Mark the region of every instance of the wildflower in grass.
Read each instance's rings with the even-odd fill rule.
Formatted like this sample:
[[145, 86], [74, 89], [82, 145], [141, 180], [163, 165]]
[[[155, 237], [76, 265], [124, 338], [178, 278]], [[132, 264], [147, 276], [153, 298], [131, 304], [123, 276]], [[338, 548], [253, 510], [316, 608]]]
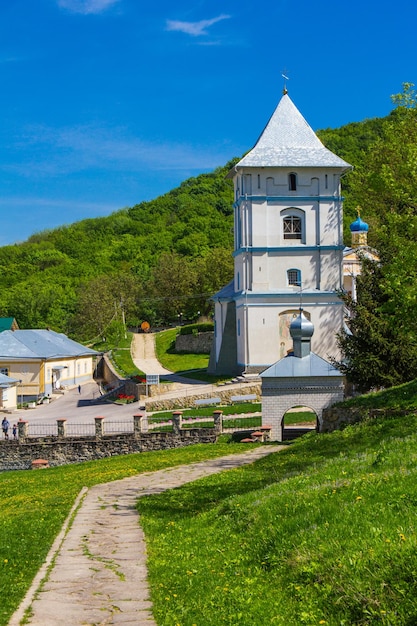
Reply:
[[400, 536], [401, 541], [405, 541], [406, 539], [405, 535], [403, 533], [399, 533], [399, 538]]
[[356, 499], [356, 501], [362, 500], [362, 496], [357, 496]]

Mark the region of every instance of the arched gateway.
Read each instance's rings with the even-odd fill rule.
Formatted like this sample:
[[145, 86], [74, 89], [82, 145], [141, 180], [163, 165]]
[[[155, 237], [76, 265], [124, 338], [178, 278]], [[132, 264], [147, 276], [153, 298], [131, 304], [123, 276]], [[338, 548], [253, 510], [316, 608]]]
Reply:
[[288, 410], [295, 406], [307, 406], [314, 410], [317, 415], [319, 431], [321, 429], [323, 409], [343, 399], [344, 391], [344, 378], [340, 371], [322, 358], [311, 351], [311, 337], [314, 331], [314, 326], [304, 315], [301, 308], [298, 317], [290, 324], [290, 333], [293, 340], [293, 352], [281, 359], [261, 373], [262, 385], [262, 425], [272, 425], [271, 438], [275, 441], [283, 441], [283, 417]]

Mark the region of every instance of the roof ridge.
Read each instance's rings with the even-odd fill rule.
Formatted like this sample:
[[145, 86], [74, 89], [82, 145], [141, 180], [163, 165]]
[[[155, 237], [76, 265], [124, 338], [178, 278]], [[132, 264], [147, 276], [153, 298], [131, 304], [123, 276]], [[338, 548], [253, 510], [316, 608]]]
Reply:
[[336, 167], [349, 170], [350, 165], [325, 147], [287, 94], [284, 94], [257, 140], [253, 148], [237, 163], [236, 167], [248, 166], [253, 167], [267, 166]]

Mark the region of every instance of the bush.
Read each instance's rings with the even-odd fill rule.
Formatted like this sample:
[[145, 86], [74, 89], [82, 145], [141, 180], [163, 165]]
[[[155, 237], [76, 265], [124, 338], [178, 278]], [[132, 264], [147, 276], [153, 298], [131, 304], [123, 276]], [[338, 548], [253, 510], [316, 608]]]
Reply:
[[208, 332], [214, 332], [214, 324], [210, 322], [205, 322], [207, 323], [192, 324], [181, 327], [178, 334], [185, 335], [194, 334]]

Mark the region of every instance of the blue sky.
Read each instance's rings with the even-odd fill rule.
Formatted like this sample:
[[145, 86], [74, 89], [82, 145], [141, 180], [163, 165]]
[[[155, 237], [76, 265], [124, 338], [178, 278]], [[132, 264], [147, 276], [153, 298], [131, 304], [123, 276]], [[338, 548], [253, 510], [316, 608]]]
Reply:
[[390, 95], [401, 91], [402, 82], [417, 82], [416, 0], [336, 2], [332, 0], [240, 0], [185, 0], [150, 2], [133, 0], [0, 0], [0, 209], [1, 215], [0, 246], [25, 240], [30, 234], [89, 217], [101, 216], [165, 193], [187, 178], [211, 170], [252, 147], [281, 97], [283, 82], [281, 75], [286, 70], [290, 97], [315, 130], [388, 114], [392, 107]]

